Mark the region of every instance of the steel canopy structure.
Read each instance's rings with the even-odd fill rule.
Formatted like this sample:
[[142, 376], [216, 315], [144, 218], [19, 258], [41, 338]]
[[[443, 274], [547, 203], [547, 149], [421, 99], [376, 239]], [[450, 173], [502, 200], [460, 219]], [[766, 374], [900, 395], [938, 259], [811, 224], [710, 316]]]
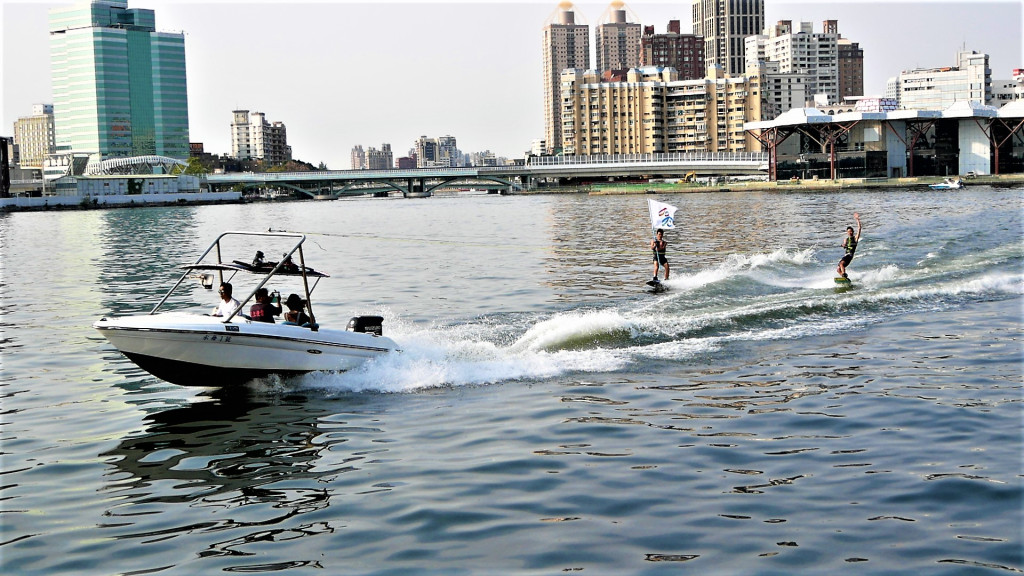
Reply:
[[146, 156], [124, 157], [113, 158], [99, 162], [90, 162], [85, 169], [85, 175], [122, 175], [170, 173], [175, 166], [186, 167], [187, 163], [183, 161], [165, 156], [151, 155]]
[[[829, 115], [814, 108], [792, 109], [774, 120], [746, 123], [744, 129], [759, 140], [769, 157], [769, 180], [777, 180], [780, 148], [792, 135], [800, 135], [816, 145], [821, 154], [829, 155], [829, 177], [836, 180], [837, 170], [836, 162], [838, 152], [872, 151], [887, 154], [886, 177], [915, 176], [914, 163], [915, 151], [922, 148], [930, 135], [934, 149], [937, 127], [942, 127], [949, 153], [954, 155], [959, 173], [999, 174], [1001, 164], [1009, 162], [1007, 158], [1000, 160], [1000, 150], [1009, 150], [1011, 158], [1024, 157], [1024, 101], [1011, 102], [998, 109], [973, 102], [961, 101], [944, 110], [901, 110], [886, 112], [851, 112]], [[861, 141], [853, 141], [851, 134], [857, 126], [871, 135], [872, 140], [862, 136]], [[1021, 153], [1015, 156], [1014, 149], [1020, 149]]]

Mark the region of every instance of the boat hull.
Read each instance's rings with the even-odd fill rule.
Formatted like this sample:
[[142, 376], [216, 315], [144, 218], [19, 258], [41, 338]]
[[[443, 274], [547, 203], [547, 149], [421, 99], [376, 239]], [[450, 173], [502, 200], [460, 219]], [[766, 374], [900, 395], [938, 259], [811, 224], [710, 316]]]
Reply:
[[367, 333], [328, 329], [314, 330], [291, 325], [254, 322], [240, 318], [224, 324], [219, 318], [194, 314], [166, 313], [162, 314], [101, 319], [93, 325], [115, 347], [141, 368], [163, 380], [185, 386], [218, 386], [235, 385], [272, 374], [288, 376], [317, 371], [343, 371], [351, 369], [372, 358], [397, 351], [397, 346], [391, 339]]

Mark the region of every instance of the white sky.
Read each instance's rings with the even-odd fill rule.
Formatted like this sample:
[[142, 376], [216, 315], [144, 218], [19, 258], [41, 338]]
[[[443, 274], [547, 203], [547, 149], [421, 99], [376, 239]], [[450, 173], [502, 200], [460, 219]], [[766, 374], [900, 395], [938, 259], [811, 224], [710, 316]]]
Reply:
[[[230, 153], [231, 110], [242, 109], [265, 112], [268, 120], [284, 122], [295, 158], [334, 169], [348, 169], [352, 146], [377, 147], [390, 142], [396, 157], [405, 155], [419, 136], [454, 135], [462, 152], [490, 150], [500, 156], [521, 157], [533, 139], [543, 137], [541, 27], [558, 6], [556, 1], [396, 2], [309, 1], [304, 3], [226, 0], [195, 2], [160, 0], [129, 0], [129, 7], [155, 9], [158, 30], [185, 32], [191, 141], [204, 143], [207, 152]], [[816, 33], [825, 19], [837, 19], [841, 35], [859, 43], [865, 52], [865, 93], [881, 96], [886, 79], [905, 69], [955, 65], [955, 53], [962, 48], [989, 53], [993, 80], [1009, 79], [1013, 68], [1024, 68], [1021, 36], [1024, 29], [1024, 0], [901, 2], [849, 0], [766, 0], [766, 24], [784, 19], [813, 22]], [[16, 118], [31, 114], [32, 103], [52, 103], [46, 10], [61, 3], [1, 0], [3, 102], [0, 133], [11, 135]], [[638, 21], [663, 33], [670, 19], [679, 19], [684, 33], [690, 28], [690, 1], [647, 0], [626, 3]], [[597, 26], [608, 2], [576, 4], [577, 21]]]

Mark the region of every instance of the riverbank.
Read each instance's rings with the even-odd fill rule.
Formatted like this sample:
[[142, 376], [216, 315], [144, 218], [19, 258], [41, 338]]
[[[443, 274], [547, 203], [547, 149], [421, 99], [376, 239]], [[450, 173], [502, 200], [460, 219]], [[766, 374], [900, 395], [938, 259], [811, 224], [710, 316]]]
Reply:
[[106, 208], [127, 208], [149, 206], [201, 205], [231, 203], [243, 203], [240, 191], [224, 192], [173, 193], [163, 194], [59, 196], [0, 198], [0, 213], [27, 211], [72, 210], [84, 210]]
[[[594, 195], [639, 194], [671, 194], [692, 192], [735, 191], [836, 191], [850, 189], [924, 188], [943, 181], [943, 177], [928, 176], [908, 178], [860, 178], [829, 180], [789, 180], [772, 182], [766, 181], [728, 181], [712, 186], [695, 183], [674, 183], [654, 182], [643, 184], [621, 184], [611, 183], [595, 184], [589, 187], [575, 187], [574, 191]], [[1010, 186], [1024, 183], [1024, 174], [1009, 174], [1005, 175], [985, 175], [962, 179], [966, 188], [975, 185]]]

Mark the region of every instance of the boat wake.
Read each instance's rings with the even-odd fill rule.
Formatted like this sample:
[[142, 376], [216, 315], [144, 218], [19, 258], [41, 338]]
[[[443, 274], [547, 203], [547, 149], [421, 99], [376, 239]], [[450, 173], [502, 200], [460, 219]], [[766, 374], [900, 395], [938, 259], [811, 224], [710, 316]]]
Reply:
[[869, 266], [864, 258], [851, 271], [854, 289], [836, 290], [832, 265], [818, 260], [813, 251], [776, 251], [772, 253], [730, 257], [705, 269], [675, 275], [668, 283], [670, 291], [661, 295], [639, 294], [607, 305], [541, 313], [496, 314], [466, 322], [424, 328], [405, 324], [397, 317], [385, 321], [403, 352], [378, 357], [347, 373], [311, 373], [298, 379], [301, 386], [335, 392], [408, 392], [432, 388], [547, 379], [564, 375], [643, 370], [647, 361], [693, 362], [708, 354], [730, 353], [730, 345], [741, 342], [768, 342], [840, 334], [907, 315], [962, 307], [979, 300], [1001, 299], [1024, 294], [1024, 273], [1006, 263], [1019, 262], [1022, 250], [1018, 247], [952, 259], [940, 264], [930, 261], [902, 268], [894, 262]]

